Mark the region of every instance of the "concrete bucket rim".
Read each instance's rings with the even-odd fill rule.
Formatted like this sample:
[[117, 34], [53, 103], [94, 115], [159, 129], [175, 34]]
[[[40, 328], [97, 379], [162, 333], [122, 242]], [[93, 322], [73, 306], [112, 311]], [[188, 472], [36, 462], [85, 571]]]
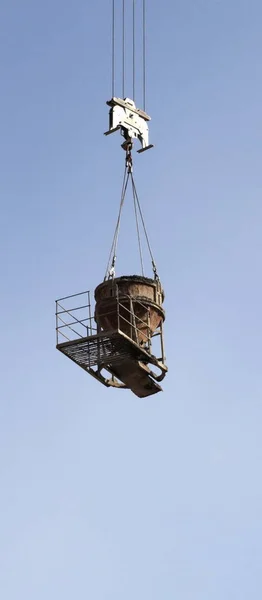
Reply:
[[107, 287], [117, 285], [118, 283], [122, 283], [126, 282], [135, 283], [135, 282], [152, 286], [160, 288], [162, 296], [162, 302], [165, 298], [165, 294], [161, 284], [160, 280], [155, 279], [147, 277], [140, 275], [122, 275], [124, 276], [117, 277], [113, 279], [109, 279], [105, 280], [96, 286], [94, 293], [95, 299], [97, 299], [97, 294], [103, 287]]

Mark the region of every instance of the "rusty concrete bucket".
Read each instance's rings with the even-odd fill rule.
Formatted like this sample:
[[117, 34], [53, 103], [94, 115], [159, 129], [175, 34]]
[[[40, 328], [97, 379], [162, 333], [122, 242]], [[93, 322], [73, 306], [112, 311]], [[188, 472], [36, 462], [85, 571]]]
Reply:
[[[141, 398], [149, 396], [162, 390], [158, 382], [164, 377], [163, 373], [160, 377], [154, 375], [145, 357], [151, 352], [151, 337], [161, 325], [165, 319], [165, 315], [162, 305], [164, 298], [164, 293], [159, 281], [139, 276], [123, 276], [118, 278], [105, 281], [98, 286], [95, 291], [96, 306], [95, 311], [95, 317], [99, 331], [116, 333], [116, 335], [123, 335], [129, 338], [131, 344], [135, 344], [138, 350], [137, 356], [127, 356], [124, 351], [122, 357], [119, 353], [119, 360], [110, 363], [110, 356], [106, 366], [107, 370], [135, 394]], [[139, 350], [145, 352], [144, 359], [140, 360]]]
[[165, 315], [162, 305], [164, 298], [164, 292], [159, 281], [141, 276], [124, 276], [117, 278], [105, 281], [96, 287], [95, 292], [96, 307], [95, 310], [95, 318], [98, 325], [103, 331], [115, 331], [119, 330], [141, 346], [145, 345], [149, 342], [152, 335], [165, 319]]

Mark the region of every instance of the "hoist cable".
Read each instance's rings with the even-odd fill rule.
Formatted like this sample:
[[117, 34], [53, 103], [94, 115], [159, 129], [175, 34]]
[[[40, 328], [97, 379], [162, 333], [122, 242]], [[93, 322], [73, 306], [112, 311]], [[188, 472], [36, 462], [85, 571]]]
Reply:
[[123, 185], [120, 204], [119, 212], [116, 226], [113, 239], [108, 262], [104, 280], [109, 274], [110, 268], [110, 264], [111, 262], [111, 267], [114, 267], [114, 265], [116, 258], [116, 251], [119, 232], [121, 216], [124, 201], [126, 188], [127, 186], [127, 181], [126, 172], [125, 172]]
[[121, 218], [125, 195], [127, 187], [128, 179], [128, 175], [125, 170], [124, 178], [123, 183], [121, 197], [119, 212], [116, 226], [113, 240], [109, 259], [108, 269], [109, 269], [110, 261], [113, 261], [116, 256], [117, 245], [118, 241], [120, 225]]
[[[142, 86], [143, 108], [146, 112], [146, 0], [142, 0]], [[122, 97], [125, 98], [126, 68], [126, 7], [125, 0], [122, 0]], [[112, 49], [112, 98], [115, 94], [116, 59], [115, 57], [116, 43], [116, 1], [112, 0], [112, 43], [111, 41]], [[132, 50], [133, 90], [133, 100], [135, 100], [136, 86], [136, 0], [133, 0], [133, 17]]]
[[115, 0], [112, 0], [112, 97], [114, 97], [115, 87]]
[[129, 174], [128, 172], [124, 182], [121, 199], [119, 215], [117, 223], [115, 240], [114, 244], [113, 253], [114, 257], [116, 254], [117, 246], [119, 234], [120, 225], [122, 210], [125, 198], [125, 196], [127, 188], [129, 176]]
[[141, 241], [139, 225], [137, 207], [137, 200], [135, 192], [134, 184], [132, 179], [133, 198], [134, 204], [135, 217], [136, 221], [136, 225], [138, 241], [139, 251], [141, 268], [142, 276], [144, 276], [144, 271], [143, 258]]
[[133, 0], [133, 99], [135, 103], [135, 0]]
[[123, 0], [122, 5], [122, 86], [123, 100], [125, 97], [125, 0]]
[[143, 215], [138, 196], [134, 180], [133, 174], [131, 172], [131, 177], [133, 189], [135, 195], [138, 208], [141, 220], [143, 227], [146, 240], [151, 259], [154, 273], [157, 274], [156, 271], [156, 266], [153, 255], [147, 232]]
[[129, 172], [128, 174], [125, 166], [125, 168], [123, 181], [122, 188], [121, 197], [119, 211], [115, 230], [111, 247], [110, 253], [104, 280], [108, 276], [110, 268], [110, 263], [111, 263], [113, 267], [113, 262], [116, 256], [116, 253], [119, 233], [121, 217], [127, 187], [129, 176]]
[[145, 112], [146, 110], [146, 0], [143, 0], [143, 108]]
[[[129, 178], [131, 178], [136, 223], [140, 260], [143, 277], [144, 275], [144, 267], [143, 260], [141, 239], [139, 225], [138, 212], [140, 217], [151, 260], [155, 278], [158, 278], [157, 270], [147, 232], [143, 215], [138, 196], [132, 171], [130, 165], [126, 164], [125, 168], [121, 196], [119, 211], [109, 258], [105, 275], [104, 280], [111, 277], [114, 277], [115, 271], [114, 269], [116, 260], [116, 256], [119, 234], [122, 211], [126, 194]], [[109, 267], [111, 262], [111, 268]]]

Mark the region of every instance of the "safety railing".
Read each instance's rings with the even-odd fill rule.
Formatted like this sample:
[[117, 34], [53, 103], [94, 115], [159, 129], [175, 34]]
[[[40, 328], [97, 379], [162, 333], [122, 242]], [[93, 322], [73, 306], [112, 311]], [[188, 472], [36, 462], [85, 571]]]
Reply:
[[92, 315], [90, 293], [89, 291], [79, 293], [56, 300], [56, 341], [57, 345], [63, 342], [68, 342], [96, 334], [96, 324]]
[[[118, 331], [128, 336], [132, 341], [151, 354], [152, 352], [152, 341], [159, 335], [160, 347], [160, 356], [158, 360], [164, 361], [164, 350], [162, 330], [162, 323], [153, 334], [151, 331], [150, 320], [150, 310], [148, 306], [140, 300], [127, 294], [123, 294], [119, 295], [117, 290], [114, 303], [109, 309], [108, 305], [104, 313], [99, 310], [99, 317], [98, 321], [102, 322], [105, 316], [110, 323], [110, 320], [115, 321]], [[90, 291], [86, 291], [56, 300], [56, 344], [71, 342], [82, 339], [102, 333], [109, 333], [110, 331], [101, 330], [99, 323], [97, 325], [91, 305], [91, 296]]]
[[[121, 294], [120, 299], [117, 293], [117, 309], [118, 329], [124, 333], [130, 328], [130, 332], [129, 337], [138, 344], [145, 346], [150, 350], [151, 344], [150, 314], [149, 308], [139, 300], [128, 295]], [[137, 313], [140, 308], [146, 315], [146, 321], [139, 317]]]

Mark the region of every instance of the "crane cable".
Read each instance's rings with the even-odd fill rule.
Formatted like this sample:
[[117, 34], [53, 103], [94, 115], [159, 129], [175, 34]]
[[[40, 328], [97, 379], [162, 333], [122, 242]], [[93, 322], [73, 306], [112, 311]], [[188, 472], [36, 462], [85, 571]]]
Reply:
[[114, 97], [115, 93], [115, 0], [112, 0], [112, 58], [112, 98]]
[[[149, 241], [149, 237], [147, 231], [142, 211], [137, 192], [133, 175], [133, 173], [131, 173], [131, 179], [133, 191], [133, 196], [136, 201], [139, 212], [140, 217], [142, 224], [147, 245], [151, 259], [153, 271], [154, 273], [155, 279], [158, 279], [158, 277], [156, 265], [153, 255], [151, 246]], [[140, 248], [140, 238], [138, 234], [138, 238], [139, 246]], [[142, 255], [141, 257], [141, 263], [142, 261]]]
[[134, 188], [133, 181], [132, 179], [133, 200], [135, 216], [136, 224], [137, 236], [138, 240], [139, 254], [140, 258], [141, 270], [142, 276], [144, 276], [144, 271], [143, 256], [142, 249], [140, 232], [137, 205], [136, 196], [134, 192]]
[[[131, 178], [136, 226], [138, 241], [140, 260], [142, 275], [144, 275], [144, 269], [140, 231], [139, 224], [139, 216], [141, 221], [151, 260], [155, 279], [159, 279], [149, 240], [141, 207], [138, 196], [133, 175], [132, 154], [131, 156], [132, 144], [132, 140], [126, 147], [126, 159], [124, 175], [118, 216], [105, 276], [105, 280], [110, 277], [114, 278], [115, 274], [115, 270], [116, 256], [122, 212], [129, 180]], [[143, 106], [144, 112], [146, 109], [146, 0], [142, 0], [142, 88]], [[132, 21], [132, 65], [133, 71], [132, 75], [133, 81], [133, 100], [135, 100], [136, 82], [136, 5], [136, 0], [133, 0]], [[125, 33], [126, 23], [126, 17], [125, 0], [122, 0], [122, 94], [124, 100], [125, 94], [125, 74], [126, 52], [126, 37]], [[116, 42], [115, 38], [116, 20], [116, 0], [112, 0], [112, 98], [115, 94], [115, 52]]]
[[149, 239], [136, 187], [133, 174], [133, 168], [131, 150], [129, 147], [126, 152], [126, 158], [123, 182], [122, 187], [119, 211], [112, 243], [104, 279], [111, 278], [115, 278], [115, 269], [117, 254], [117, 249], [119, 234], [122, 212], [126, 195], [129, 179], [131, 179], [136, 225], [140, 258], [141, 270], [143, 277], [144, 275], [144, 269], [141, 240], [138, 215], [140, 217], [148, 249], [151, 259], [154, 276], [155, 280], [159, 278]]
[[[110, 252], [108, 261], [105, 275], [104, 280], [108, 277], [113, 277], [115, 272], [116, 253], [119, 234], [120, 225], [122, 212], [123, 207], [127, 188], [129, 176], [126, 166], [125, 167], [122, 188], [120, 203], [118, 216], [114, 234]], [[111, 262], [111, 267], [109, 266]]]
[[[146, 0], [142, 0], [142, 47], [141, 68], [142, 88], [143, 110], [146, 111]], [[116, 71], [115, 67], [116, 65], [116, 34], [116, 0], [112, 0], [112, 49], [111, 53], [112, 85], [112, 97], [116, 96], [115, 95]], [[122, 47], [122, 97], [125, 98], [126, 61], [126, 7], [125, 0], [122, 0], [122, 39], [121, 43]], [[132, 17], [132, 69], [133, 91], [133, 99], [135, 102], [136, 86], [136, 6], [136, 0], [133, 0]]]
[[143, 91], [143, 110], [146, 111], [146, 0], [143, 0], [143, 62]]
[[123, 100], [125, 97], [125, 0], [122, 0], [122, 94]]
[[136, 23], [135, 16], [135, 0], [133, 0], [133, 100], [135, 103], [135, 73], [136, 75], [135, 68], [135, 52], [136, 48], [135, 41], [135, 21]]

